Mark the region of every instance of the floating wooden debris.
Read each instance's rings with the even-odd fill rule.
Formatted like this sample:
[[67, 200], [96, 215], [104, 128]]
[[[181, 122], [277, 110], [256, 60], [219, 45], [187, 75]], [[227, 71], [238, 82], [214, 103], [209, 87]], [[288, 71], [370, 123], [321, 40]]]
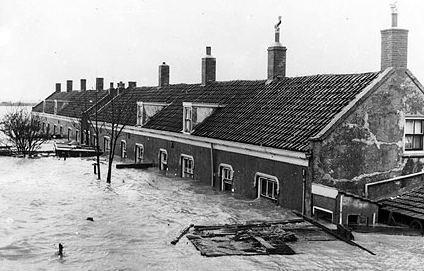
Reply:
[[[256, 255], [269, 255], [273, 254], [286, 255], [291, 255], [296, 253], [288, 244], [300, 241], [333, 241], [338, 239], [316, 226], [307, 222], [302, 218], [283, 221], [261, 222], [257, 223], [239, 224], [213, 225], [207, 226], [199, 225], [193, 226], [192, 230], [187, 230], [187, 237], [201, 254], [201, 255], [209, 257], [243, 255], [247, 256]], [[180, 234], [179, 238], [183, 237]]]
[[[97, 153], [95, 147], [93, 147], [82, 145], [65, 144], [59, 143], [55, 143], [54, 148], [55, 146], [55, 150], [56, 156], [61, 157], [86, 157], [95, 156]], [[103, 152], [99, 152], [100, 155]]]
[[139, 163], [135, 163], [117, 164], [116, 167], [117, 169], [128, 168], [133, 168], [144, 169], [157, 166], [155, 165], [157, 164], [150, 162], [143, 162]]

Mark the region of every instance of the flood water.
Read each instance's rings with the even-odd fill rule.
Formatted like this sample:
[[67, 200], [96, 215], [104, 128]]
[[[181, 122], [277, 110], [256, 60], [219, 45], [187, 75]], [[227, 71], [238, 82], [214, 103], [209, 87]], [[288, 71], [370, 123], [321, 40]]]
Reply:
[[[52, 157], [36, 159], [27, 159], [0, 157], [0, 270], [359, 270], [424, 270], [424, 238], [415, 237], [355, 234], [357, 241], [377, 254], [373, 256], [364, 251], [338, 241], [313, 242], [300, 246], [296, 244], [290, 245], [298, 255], [280, 256], [239, 256], [208, 258], [202, 256], [185, 237], [174, 247], [169, 242], [177, 236], [181, 229], [190, 224], [239, 223], [252, 220], [281, 219], [292, 217], [287, 211], [266, 201], [236, 199], [230, 195], [213, 191], [210, 187], [200, 185], [195, 181], [163, 176], [155, 170], [115, 169], [111, 186], [106, 185], [104, 180], [98, 181], [93, 174], [92, 159], [69, 158], [65, 161]], [[65, 256], [61, 259], [54, 255], [57, 250], [57, 243], [63, 243]], [[94, 222], [86, 221], [86, 217], [94, 217]]]

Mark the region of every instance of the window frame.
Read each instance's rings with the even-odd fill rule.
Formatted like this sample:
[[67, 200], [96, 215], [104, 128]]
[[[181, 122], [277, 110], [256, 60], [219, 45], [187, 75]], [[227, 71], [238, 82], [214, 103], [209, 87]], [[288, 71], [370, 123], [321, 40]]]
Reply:
[[[181, 177], [184, 178], [189, 178], [194, 179], [194, 167], [195, 169], [194, 161], [194, 157], [190, 155], [185, 154], [181, 154]], [[185, 165], [185, 161], [190, 161], [191, 163], [190, 162], [191, 167], [186, 167]], [[187, 170], [188, 169], [190, 170]]]
[[[121, 158], [123, 159], [127, 158], [127, 144], [125, 140], [121, 140], [120, 145], [120, 150]], [[124, 145], [124, 149], [123, 147]]]
[[[228, 164], [222, 163], [218, 165], [220, 184], [220, 186], [221, 191], [224, 191], [225, 184], [230, 184], [231, 186], [231, 192], [233, 192], [235, 191], [234, 184], [234, 171], [232, 166]], [[222, 169], [228, 169], [230, 174], [229, 178], [223, 178], [222, 174], [221, 176]]]
[[137, 124], [135, 125], [139, 126], [143, 126], [143, 111], [144, 109], [143, 102], [137, 102]]
[[[137, 163], [141, 163], [144, 159], [144, 145], [140, 143], [136, 143], [135, 146], [135, 162]], [[140, 157], [139, 150], [141, 150], [141, 155]]]
[[[403, 143], [404, 152], [410, 154], [424, 154], [424, 126], [423, 128], [424, 122], [424, 117], [405, 117], [404, 136], [404, 145]], [[420, 138], [421, 148], [411, 148], [407, 148], [407, 137], [410, 136], [413, 138], [412, 140], [417, 137]], [[409, 122], [411, 121], [413, 122], [412, 127], [413, 130], [412, 133], [407, 133], [407, 123]], [[421, 132], [419, 133], [415, 131], [416, 126], [414, 122], [421, 122]], [[411, 144], [414, 145], [413, 141]]]
[[[257, 186], [257, 198], [263, 197], [277, 202], [280, 194], [280, 186], [278, 178], [275, 176], [263, 173], [257, 172], [255, 175], [255, 179], [254, 185]], [[268, 192], [269, 184], [267, 183], [274, 183], [276, 187], [274, 188], [276, 189], [272, 189], [272, 192], [271, 197]], [[262, 193], [262, 183], [261, 179], [266, 181], [265, 194]], [[276, 190], [276, 194], [274, 193]]]
[[104, 136], [103, 139], [103, 146], [104, 152], [109, 152], [110, 150], [110, 137], [108, 136]]
[[[158, 155], [159, 165], [159, 169], [162, 170], [168, 170], [168, 153], [166, 149], [160, 148], [159, 151]], [[166, 156], [164, 157], [167, 159], [162, 159], [162, 154], [163, 152]]]
[[[189, 134], [192, 132], [193, 126], [193, 107], [190, 105], [192, 104], [185, 104], [183, 108], [183, 133]], [[186, 124], [189, 123], [189, 125]]]

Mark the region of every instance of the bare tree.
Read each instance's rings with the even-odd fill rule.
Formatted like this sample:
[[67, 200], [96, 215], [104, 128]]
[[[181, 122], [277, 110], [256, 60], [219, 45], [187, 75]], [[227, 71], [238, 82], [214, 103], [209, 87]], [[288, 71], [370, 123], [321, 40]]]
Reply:
[[[136, 106], [132, 100], [132, 94], [125, 91], [122, 82], [120, 82], [118, 89], [111, 89], [108, 95], [108, 103], [102, 106], [102, 99], [97, 104], [103, 108], [98, 108], [89, 117], [91, 125], [97, 137], [97, 145], [98, 149], [100, 129], [104, 128], [105, 133], [110, 137], [109, 145], [109, 152], [107, 157], [108, 161], [108, 169], [106, 182], [111, 184], [112, 166], [118, 141], [123, 131], [131, 118], [130, 110], [132, 106]], [[99, 120], [103, 123], [99, 128]]]
[[[99, 137], [100, 131], [105, 125], [99, 125], [98, 114], [99, 109], [103, 106], [105, 102], [112, 98], [108, 95], [100, 99], [99, 99], [97, 90], [96, 92], [94, 100], [89, 102], [94, 102], [93, 106], [83, 112], [82, 116], [83, 118], [82, 122], [85, 123], [88, 130], [90, 129], [94, 132], [95, 140], [94, 144], [96, 151], [96, 167], [97, 177], [100, 181], [101, 178], [100, 159], [100, 152]], [[94, 111], [94, 114], [91, 113]]]
[[9, 112], [5, 114], [0, 123], [0, 129], [6, 136], [9, 141], [16, 149], [18, 153], [23, 155], [24, 157], [33, 155], [35, 151], [39, 149], [44, 142], [48, 140], [48, 136], [43, 130], [41, 126], [41, 120], [39, 116], [35, 115], [31, 115], [30, 111], [21, 107], [17, 107]]

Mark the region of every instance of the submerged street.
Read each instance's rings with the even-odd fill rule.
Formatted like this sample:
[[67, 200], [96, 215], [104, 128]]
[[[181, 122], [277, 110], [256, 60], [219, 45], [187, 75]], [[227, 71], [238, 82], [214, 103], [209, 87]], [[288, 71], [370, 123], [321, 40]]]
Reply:
[[[131, 169], [114, 170], [112, 183], [109, 187], [104, 180], [98, 181], [93, 174], [92, 159], [69, 158], [65, 161], [52, 157], [36, 159], [27, 159], [0, 157], [0, 270], [327, 270], [332, 269], [355, 270], [415, 270], [422, 269], [424, 248], [424, 239], [420, 237], [395, 236], [372, 234], [355, 234], [356, 241], [378, 255], [373, 256], [359, 249], [338, 241], [313, 242], [300, 246], [293, 242], [291, 246], [297, 254], [288, 256], [259, 256], [243, 257], [239, 256], [204, 258], [184, 236], [175, 247], [169, 242], [178, 235], [181, 229], [192, 223], [199, 225], [207, 225], [229, 223], [241, 223], [254, 220], [278, 220], [292, 218], [290, 213], [266, 201], [236, 199], [231, 195], [213, 191], [209, 186], [202, 186], [191, 180], [163, 176], [154, 169], [146, 171]], [[64, 244], [64, 256], [61, 260], [55, 255], [58, 243]], [[87, 221], [86, 217], [93, 217], [93, 221]], [[102, 175], [106, 173], [103, 164]]]

